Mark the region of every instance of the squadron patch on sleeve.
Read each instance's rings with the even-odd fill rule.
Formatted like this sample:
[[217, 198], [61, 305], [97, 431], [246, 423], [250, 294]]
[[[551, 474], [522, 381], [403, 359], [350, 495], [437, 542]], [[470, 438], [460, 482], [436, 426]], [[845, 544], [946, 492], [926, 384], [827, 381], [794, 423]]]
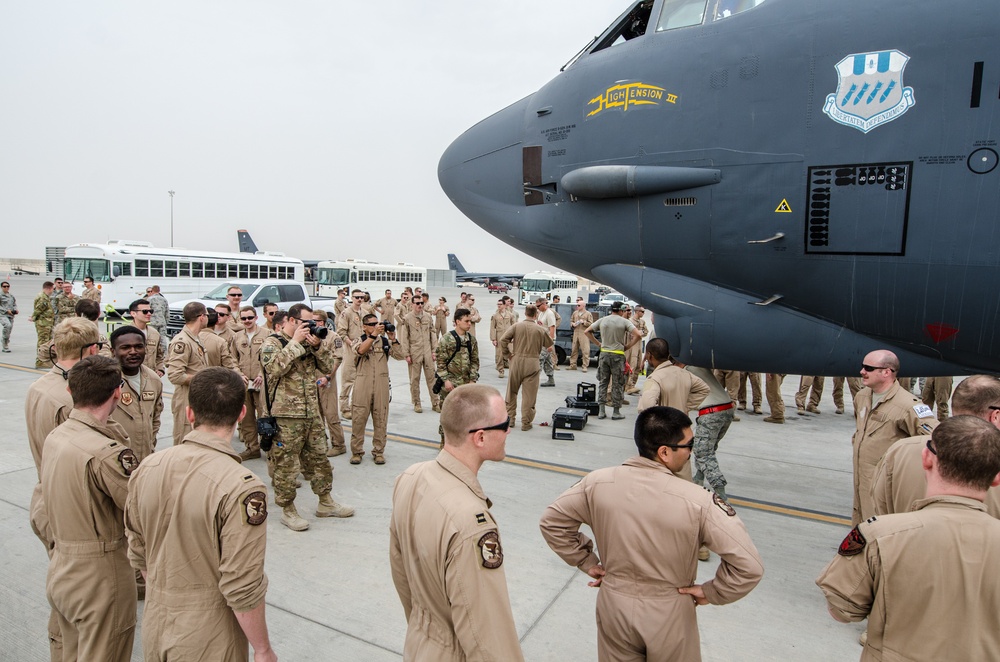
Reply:
[[716, 493], [713, 493], [713, 502], [728, 516], [732, 517], [736, 515], [735, 509], [726, 501]]
[[498, 534], [496, 531], [490, 531], [485, 534], [479, 539], [478, 544], [483, 567], [490, 569], [495, 569], [501, 567], [503, 560], [503, 553]]
[[255, 491], [247, 495], [242, 501], [247, 521], [250, 525], [257, 526], [265, 522], [267, 517], [267, 498], [265, 493], [260, 491]]
[[853, 556], [861, 553], [864, 549], [866, 545], [866, 540], [856, 526], [849, 533], [841, 543], [838, 550], [838, 554], [842, 556]]
[[139, 461], [133, 450], [125, 447], [118, 455], [118, 460], [126, 476], [130, 476], [139, 465]]
[[174, 353], [179, 353], [179, 354], [184, 352], [184, 348], [182, 344], [181, 343], [177, 343], [173, 345], [173, 349]]
[[132, 404], [133, 400], [133, 395], [129, 392], [126, 391], [121, 394], [121, 402], [124, 406], [128, 406]]

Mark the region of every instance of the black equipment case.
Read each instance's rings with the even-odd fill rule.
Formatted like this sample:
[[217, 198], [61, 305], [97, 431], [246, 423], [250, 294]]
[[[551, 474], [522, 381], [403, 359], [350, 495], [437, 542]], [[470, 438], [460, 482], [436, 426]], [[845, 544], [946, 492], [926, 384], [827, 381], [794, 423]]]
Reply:
[[561, 407], [556, 409], [553, 415], [553, 430], [559, 429], [582, 430], [585, 426], [589, 416], [588, 411], [581, 409], [576, 409], [565, 407]]
[[567, 408], [574, 409], [582, 409], [587, 411], [589, 415], [598, 415], [599, 411], [599, 404], [593, 400], [584, 400], [577, 396], [566, 396], [565, 400]]

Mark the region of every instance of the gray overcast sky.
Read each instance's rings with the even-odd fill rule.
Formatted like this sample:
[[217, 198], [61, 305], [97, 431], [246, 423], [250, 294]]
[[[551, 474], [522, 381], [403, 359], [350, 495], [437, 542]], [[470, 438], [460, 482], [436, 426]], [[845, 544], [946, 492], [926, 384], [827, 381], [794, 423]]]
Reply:
[[128, 237], [169, 246], [169, 189], [174, 190], [175, 246], [236, 251], [235, 229], [247, 228], [261, 248], [308, 259], [356, 257], [446, 269], [446, 252], [456, 252], [471, 270], [534, 270], [542, 265], [480, 230], [452, 206], [437, 184], [437, 161], [448, 144], [470, 125], [536, 90], [629, 4], [594, 0], [382, 2], [227, 0], [167, 3], [43, 0], [3, 3], [0, 14], [0, 256], [42, 259], [44, 247]]

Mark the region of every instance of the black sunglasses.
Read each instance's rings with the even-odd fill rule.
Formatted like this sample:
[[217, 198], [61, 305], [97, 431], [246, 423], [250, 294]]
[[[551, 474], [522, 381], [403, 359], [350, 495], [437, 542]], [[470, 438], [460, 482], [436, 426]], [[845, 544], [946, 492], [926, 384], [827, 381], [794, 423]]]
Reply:
[[474, 433], [478, 431], [488, 431], [497, 430], [506, 432], [509, 430], [511, 423], [510, 417], [507, 417], [504, 421], [498, 424], [492, 426], [473, 429], [469, 430], [469, 433]]
[[932, 445], [932, 439], [928, 439], [927, 444], [926, 442], [926, 447], [932, 454], [937, 455], [936, 451]]
[[257, 318], [255, 317], [240, 317], [240, 320], [245, 321], [251, 321]]
[[678, 444], [674, 445], [668, 444], [663, 444], [666, 446], [675, 450], [680, 449], [693, 449], [694, 444], [693, 440], [691, 443], [685, 444]]
[[887, 369], [894, 372], [893, 369], [886, 366], [871, 366], [864, 364], [861, 367], [862, 370], [869, 373], [882, 369]]

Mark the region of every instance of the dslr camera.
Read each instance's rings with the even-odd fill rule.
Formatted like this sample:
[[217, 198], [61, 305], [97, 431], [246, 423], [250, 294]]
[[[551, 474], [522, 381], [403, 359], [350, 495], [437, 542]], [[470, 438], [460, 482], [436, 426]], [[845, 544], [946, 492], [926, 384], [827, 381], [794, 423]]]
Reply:
[[305, 326], [309, 329], [310, 334], [322, 340], [326, 339], [329, 333], [329, 329], [324, 325], [320, 325], [314, 320], [303, 321]]
[[381, 322], [386, 333], [395, 333], [397, 327], [393, 323], [389, 322]]

